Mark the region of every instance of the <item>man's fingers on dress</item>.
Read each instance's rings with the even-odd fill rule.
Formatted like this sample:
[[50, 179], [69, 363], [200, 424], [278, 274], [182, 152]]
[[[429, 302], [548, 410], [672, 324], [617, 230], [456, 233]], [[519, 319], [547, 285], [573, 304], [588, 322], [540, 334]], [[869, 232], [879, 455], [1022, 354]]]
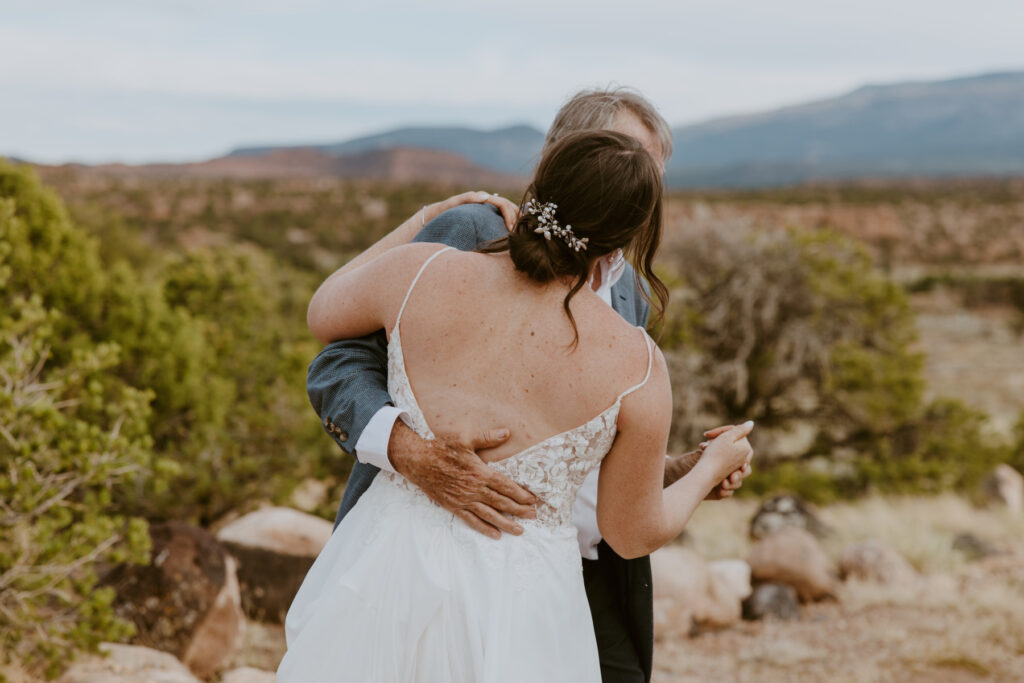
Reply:
[[474, 515], [485, 523], [504, 532], [515, 535], [519, 535], [523, 533], [522, 527], [516, 522], [503, 515], [491, 507], [483, 503], [478, 502], [472, 504], [466, 509], [469, 513]]
[[488, 468], [490, 471], [490, 476], [487, 482], [489, 488], [522, 505], [531, 506], [538, 502], [536, 496], [528, 490], [510, 479], [506, 476], [492, 469]]
[[483, 498], [483, 503], [505, 515], [526, 518], [536, 518], [536, 508], [532, 505], [522, 504], [492, 489], [486, 489]]
[[488, 524], [472, 513], [466, 510], [458, 510], [454, 512], [455, 516], [463, 521], [474, 530], [495, 540], [500, 539], [501, 531]]

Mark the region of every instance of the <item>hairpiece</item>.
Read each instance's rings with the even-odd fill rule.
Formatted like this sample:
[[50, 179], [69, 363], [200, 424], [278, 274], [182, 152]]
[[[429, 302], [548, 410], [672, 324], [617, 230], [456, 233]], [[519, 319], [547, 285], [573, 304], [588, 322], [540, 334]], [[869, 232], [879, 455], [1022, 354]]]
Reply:
[[535, 233], [543, 234], [546, 239], [550, 240], [553, 234], [567, 243], [570, 248], [577, 252], [587, 249], [588, 238], [577, 238], [572, 231], [571, 225], [561, 226], [554, 215], [558, 205], [553, 202], [538, 203], [535, 198], [531, 198], [524, 207], [525, 212], [531, 215], [537, 215], [539, 226], [534, 229]]

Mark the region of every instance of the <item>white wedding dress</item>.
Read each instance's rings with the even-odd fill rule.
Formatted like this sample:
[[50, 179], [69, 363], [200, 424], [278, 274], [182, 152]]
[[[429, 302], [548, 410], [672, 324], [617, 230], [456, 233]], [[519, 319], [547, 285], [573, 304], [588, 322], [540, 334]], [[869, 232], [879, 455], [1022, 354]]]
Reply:
[[[582, 564], [571, 512], [578, 487], [612, 446], [621, 399], [644, 384], [651, 373], [649, 360], [647, 377], [590, 421], [490, 465], [529, 489], [540, 499], [536, 520], [521, 520], [522, 536], [504, 534], [499, 541], [483, 536], [436, 504], [401, 476], [382, 471], [340, 524], [306, 576], [285, 618], [287, 651], [276, 672], [279, 683], [313, 683], [343, 681], [383, 683], [540, 683], [600, 682], [598, 652], [582, 575]], [[426, 439], [434, 437], [413, 394], [405, 370], [399, 328], [402, 312], [423, 270], [441, 251], [429, 258], [409, 288], [388, 344], [388, 386], [395, 405], [408, 413], [410, 427]], [[652, 343], [643, 332], [649, 355]]]

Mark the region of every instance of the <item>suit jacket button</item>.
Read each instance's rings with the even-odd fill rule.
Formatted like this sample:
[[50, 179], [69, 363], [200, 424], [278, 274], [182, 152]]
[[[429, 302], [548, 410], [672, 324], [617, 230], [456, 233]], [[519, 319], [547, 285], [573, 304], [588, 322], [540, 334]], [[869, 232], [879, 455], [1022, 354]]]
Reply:
[[338, 427], [337, 436], [338, 434], [338, 439], [342, 442], [346, 442], [348, 438], [348, 434], [344, 431], [339, 428]]

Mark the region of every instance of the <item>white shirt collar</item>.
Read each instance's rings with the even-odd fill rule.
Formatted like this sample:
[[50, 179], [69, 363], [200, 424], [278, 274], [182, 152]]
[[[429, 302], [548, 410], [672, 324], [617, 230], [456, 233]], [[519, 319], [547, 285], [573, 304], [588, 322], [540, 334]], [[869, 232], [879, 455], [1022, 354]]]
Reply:
[[625, 269], [626, 262], [621, 249], [616, 250], [598, 260], [598, 265], [601, 275], [601, 283], [596, 292], [605, 302], [611, 305], [611, 290], [621, 277]]

